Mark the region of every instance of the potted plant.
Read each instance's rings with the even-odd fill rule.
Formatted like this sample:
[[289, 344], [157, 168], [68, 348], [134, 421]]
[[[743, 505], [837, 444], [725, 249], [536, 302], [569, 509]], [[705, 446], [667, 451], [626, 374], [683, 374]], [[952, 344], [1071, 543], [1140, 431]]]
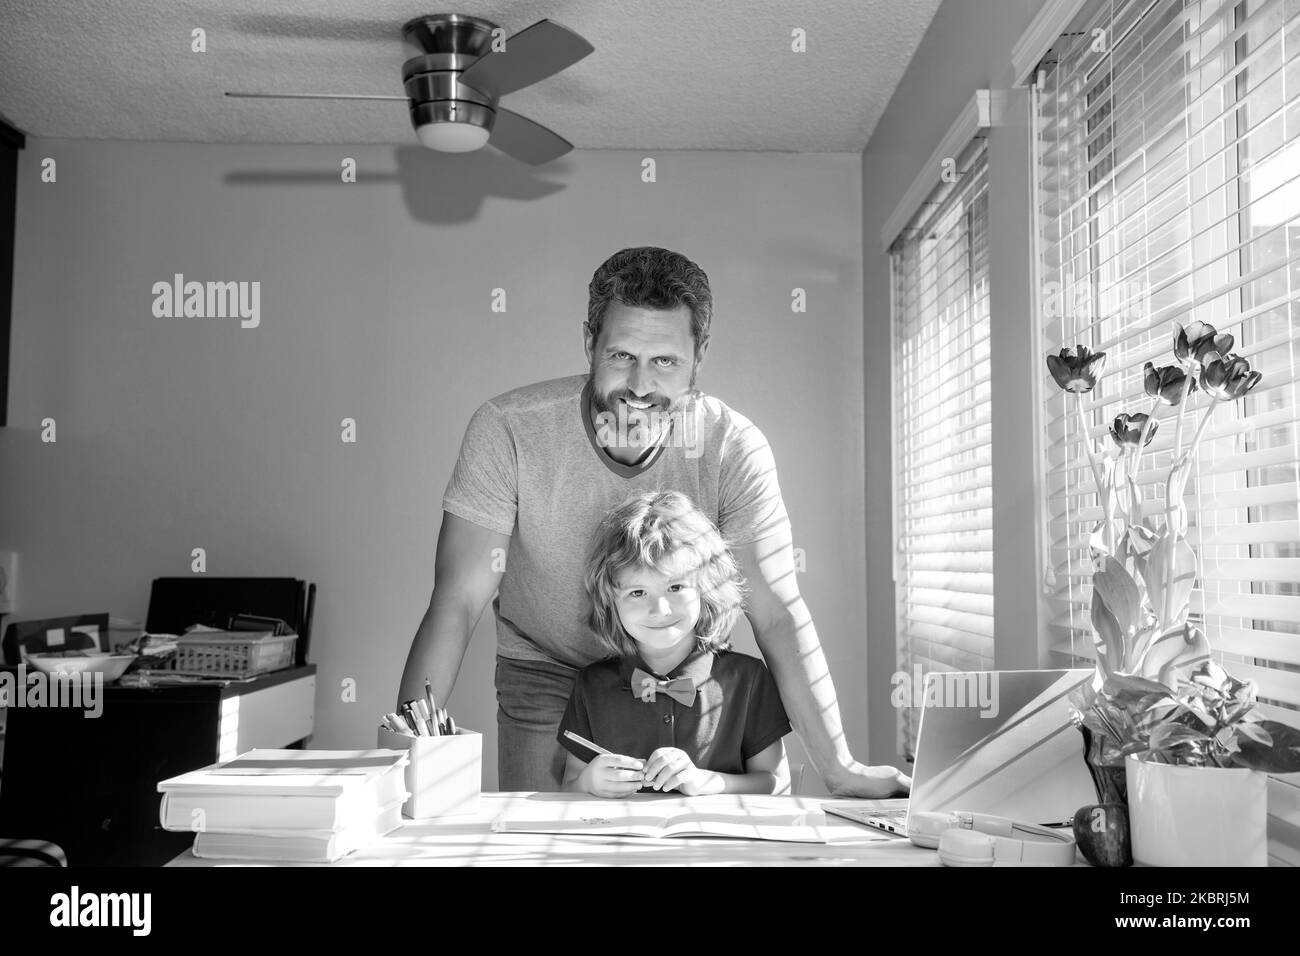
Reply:
[[[1133, 857], [1139, 863], [1172, 865], [1265, 864], [1266, 773], [1300, 771], [1300, 731], [1258, 715], [1254, 683], [1235, 680], [1211, 660], [1211, 647], [1204, 633], [1189, 620], [1191, 595], [1196, 578], [1197, 556], [1187, 541], [1188, 522], [1184, 494], [1206, 426], [1219, 406], [1245, 396], [1263, 378], [1246, 359], [1231, 352], [1235, 338], [1201, 321], [1174, 326], [1174, 364], [1158, 368], [1148, 361], [1143, 382], [1151, 404], [1147, 410], [1121, 414], [1111, 423], [1109, 448], [1099, 454], [1090, 437], [1082, 396], [1094, 389], [1104, 370], [1105, 355], [1080, 345], [1046, 357], [1049, 370], [1061, 390], [1072, 394], [1102, 513], [1088, 540], [1094, 565], [1090, 612], [1096, 655], [1096, 677], [1071, 698], [1084, 739], [1086, 756], [1103, 804], [1127, 810]], [[1161, 517], [1147, 516], [1138, 476], [1142, 456], [1158, 431], [1155, 414], [1161, 403], [1178, 408]], [[1184, 413], [1197, 389], [1202, 395], [1200, 420], [1186, 447], [1183, 442]]]

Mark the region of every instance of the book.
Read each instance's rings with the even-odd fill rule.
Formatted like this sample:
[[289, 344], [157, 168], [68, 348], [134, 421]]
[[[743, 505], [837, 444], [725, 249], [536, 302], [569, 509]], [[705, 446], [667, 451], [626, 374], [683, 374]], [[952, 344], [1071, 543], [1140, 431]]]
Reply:
[[408, 798], [404, 772], [410, 756], [404, 751], [383, 750], [349, 751], [253, 750], [231, 761], [183, 774], [158, 783], [162, 828], [172, 831], [266, 829], [334, 830], [371, 818], [379, 809]]
[[805, 808], [796, 799], [755, 795], [721, 795], [706, 797], [667, 797], [639, 794], [617, 800], [593, 798], [589, 800], [525, 799], [514, 804], [493, 823], [494, 832], [577, 835], [626, 836], [650, 838], [710, 837], [808, 843], [868, 842], [878, 837], [847, 824], [831, 824], [818, 806]]
[[371, 845], [400, 826], [402, 821], [401, 810], [403, 800], [399, 800], [385, 807], [371, 819], [338, 829], [267, 828], [236, 831], [205, 830], [196, 835], [192, 850], [195, 856], [201, 858], [293, 862], [333, 862], [363, 847]]

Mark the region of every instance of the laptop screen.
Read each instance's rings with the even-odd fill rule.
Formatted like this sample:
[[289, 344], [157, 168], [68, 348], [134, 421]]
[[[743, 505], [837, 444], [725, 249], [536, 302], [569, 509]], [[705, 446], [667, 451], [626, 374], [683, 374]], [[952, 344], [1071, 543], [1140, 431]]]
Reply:
[[1084, 759], [1083, 737], [1071, 721], [1068, 694], [1094, 677], [1092, 669], [1066, 670], [958, 672], [932, 672], [927, 675], [908, 812], [967, 810], [1043, 825], [1069, 822], [1078, 808], [1099, 800]]

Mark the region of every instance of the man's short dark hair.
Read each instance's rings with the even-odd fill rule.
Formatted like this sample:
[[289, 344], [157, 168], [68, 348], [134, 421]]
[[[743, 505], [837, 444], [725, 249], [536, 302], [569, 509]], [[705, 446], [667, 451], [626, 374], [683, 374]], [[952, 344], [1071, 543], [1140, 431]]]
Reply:
[[684, 304], [690, 309], [692, 334], [697, 362], [709, 340], [712, 309], [712, 296], [707, 275], [697, 264], [679, 253], [657, 247], [632, 247], [616, 252], [596, 270], [589, 285], [589, 307], [585, 327], [594, 344], [598, 339], [609, 304], [616, 300], [628, 306], [660, 310], [673, 310]]

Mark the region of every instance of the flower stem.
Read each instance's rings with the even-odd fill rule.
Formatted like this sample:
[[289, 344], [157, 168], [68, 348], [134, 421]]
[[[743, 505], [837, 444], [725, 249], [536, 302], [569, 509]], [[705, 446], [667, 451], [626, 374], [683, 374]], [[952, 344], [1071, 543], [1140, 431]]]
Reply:
[[1128, 520], [1130, 527], [1136, 524], [1141, 524], [1143, 517], [1142, 511], [1143, 505], [1142, 493], [1136, 479], [1139, 469], [1141, 450], [1140, 446], [1129, 455], [1129, 465], [1126, 476], [1130, 494], [1130, 505], [1128, 515]]
[[1177, 408], [1173, 461], [1166, 485], [1166, 576], [1160, 624], [1162, 631], [1169, 627], [1177, 536], [1175, 529], [1174, 517], [1182, 504], [1181, 488], [1176, 495], [1176, 477], [1181, 468], [1182, 460], [1182, 428], [1187, 399], [1191, 388], [1193, 368], [1188, 368], [1185, 375], [1182, 392]]
[[1176, 536], [1172, 531], [1172, 521], [1175, 507], [1182, 509], [1186, 483], [1204, 432], [1216, 408], [1217, 400], [1211, 399], [1189, 445], [1187, 452], [1179, 457], [1171, 468], [1166, 489], [1166, 524], [1168, 543], [1168, 559], [1166, 569], [1166, 583], [1161, 624], [1163, 629], [1169, 629], [1172, 610], [1172, 588], [1174, 577]]
[[1116, 508], [1119, 503], [1119, 498], [1116, 492], [1118, 462], [1115, 462], [1108, 475], [1109, 480], [1106, 486], [1103, 503], [1104, 519], [1103, 535], [1107, 551], [1112, 557], [1115, 553], [1115, 542], [1113, 528]]
[[1113, 551], [1113, 547], [1107, 503], [1107, 495], [1103, 480], [1100, 466], [1089, 433], [1089, 428], [1083, 408], [1082, 393], [1076, 392], [1076, 405], [1081, 433], [1081, 438], [1088, 456], [1094, 479], [1098, 502], [1103, 512], [1105, 523], [1105, 538], [1108, 549]]
[[1176, 551], [1176, 535], [1175, 515], [1181, 502], [1176, 494], [1177, 482], [1176, 478], [1180, 465], [1174, 464], [1170, 469], [1166, 484], [1165, 528], [1166, 538], [1164, 545], [1166, 549], [1165, 587], [1163, 595], [1159, 634], [1168, 628], [1171, 609], [1174, 558]]
[[1159, 396], [1153, 402], [1147, 413], [1147, 420], [1142, 431], [1137, 449], [1139, 461], [1141, 456], [1145, 450], [1152, 430], [1155, 426], [1156, 422], [1155, 418], [1160, 402]]
[[1200, 443], [1203, 433], [1218, 403], [1218, 399], [1211, 399], [1204, 416], [1198, 426], [1188, 450], [1186, 454], [1186, 458], [1188, 465], [1193, 460]]
[[1188, 369], [1184, 381], [1183, 388], [1177, 408], [1177, 418], [1175, 428], [1175, 442], [1174, 459], [1177, 460], [1182, 454], [1181, 442], [1183, 419], [1192, 382], [1192, 369]]
[[1132, 504], [1130, 518], [1130, 523], [1141, 523], [1144, 517], [1142, 512], [1143, 498], [1141, 490], [1137, 482], [1136, 478], [1140, 471], [1140, 462], [1152, 430], [1155, 426], [1155, 416], [1161, 399], [1157, 395], [1148, 411], [1146, 424], [1144, 425], [1134, 457], [1129, 481]]

